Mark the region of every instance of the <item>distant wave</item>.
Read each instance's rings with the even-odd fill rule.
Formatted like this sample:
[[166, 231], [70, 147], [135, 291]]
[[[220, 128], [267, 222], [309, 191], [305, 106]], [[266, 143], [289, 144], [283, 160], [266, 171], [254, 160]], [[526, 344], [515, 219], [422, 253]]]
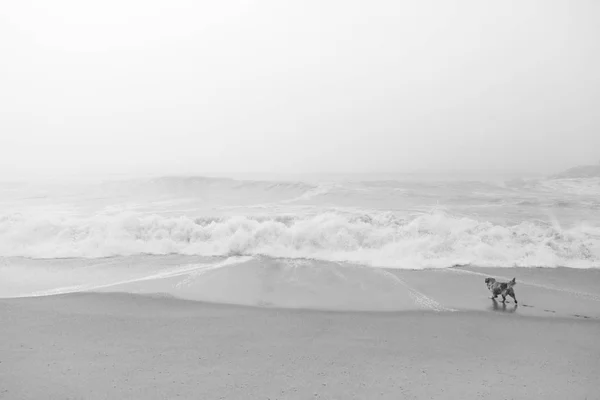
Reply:
[[229, 255], [261, 255], [286, 258], [303, 258], [356, 263], [372, 266], [416, 269], [450, 267], [456, 264], [474, 264], [482, 266], [524, 266], [595, 268], [600, 267], [600, 228], [588, 226], [565, 230], [538, 222], [526, 222], [510, 226], [497, 225], [436, 211], [403, 219], [388, 213], [359, 213], [352, 215], [330, 212], [308, 217], [289, 216], [253, 218], [249, 217], [207, 218], [144, 216], [128, 213], [110, 216], [96, 216], [88, 218], [50, 217], [46, 214], [36, 215], [11, 214], [0, 217], [0, 255], [36, 258], [78, 257], [99, 257], [140, 254]]
[[519, 206], [527, 207], [548, 208], [561, 208], [584, 209], [596, 209], [600, 208], [600, 202], [596, 202], [588, 199], [584, 200], [574, 201], [576, 200], [554, 200], [550, 199], [545, 202], [541, 201], [538, 199], [530, 199], [526, 200], [520, 200], [515, 202], [514, 205]]
[[280, 191], [289, 191], [296, 195], [312, 190], [316, 186], [297, 181], [264, 181], [238, 180], [227, 178], [218, 178], [199, 176], [165, 176], [148, 179], [137, 179], [126, 181], [120, 181], [108, 182], [103, 185], [103, 189], [110, 188], [117, 190], [131, 190], [147, 192], [169, 193], [180, 194], [190, 194], [212, 190], [225, 190], [229, 189], [242, 190], [255, 190], [267, 192]]
[[541, 181], [536, 184], [536, 187], [546, 190], [557, 192], [563, 194], [568, 194], [580, 196], [600, 196], [600, 178], [596, 177], [592, 178], [562, 179], [557, 179]]

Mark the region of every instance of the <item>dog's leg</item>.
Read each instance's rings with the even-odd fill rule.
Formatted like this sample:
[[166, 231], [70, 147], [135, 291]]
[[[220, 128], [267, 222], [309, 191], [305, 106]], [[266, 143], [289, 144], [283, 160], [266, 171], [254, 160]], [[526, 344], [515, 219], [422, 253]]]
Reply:
[[505, 303], [506, 301], [506, 296], [503, 292], [502, 297], [502, 303]]
[[518, 302], [516, 298], [515, 293], [511, 291], [509, 294], [509, 296], [511, 296], [514, 300], [515, 304], [518, 304]]

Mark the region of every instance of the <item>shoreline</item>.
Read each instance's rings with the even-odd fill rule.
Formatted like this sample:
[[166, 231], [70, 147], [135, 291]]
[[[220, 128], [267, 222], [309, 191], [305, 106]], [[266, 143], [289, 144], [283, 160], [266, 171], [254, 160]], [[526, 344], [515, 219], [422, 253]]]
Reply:
[[[13, 266], [16, 276], [0, 281], [0, 293], [5, 293], [6, 298], [23, 298], [84, 292], [118, 292], [144, 294], [159, 294], [187, 300], [234, 305], [245, 305], [269, 308], [385, 312], [409, 310], [458, 311], [499, 311], [514, 312], [521, 315], [560, 316], [588, 319], [600, 319], [600, 269], [475, 267], [456, 267], [444, 269], [411, 270], [364, 267], [317, 261], [304, 261], [300, 263], [284, 259], [200, 259], [199, 263], [179, 264], [177, 258], [161, 257], [148, 264], [148, 259], [142, 258], [124, 268], [117, 262], [108, 264], [102, 263], [85, 268], [77, 268], [78, 260], [71, 260], [63, 267], [41, 268], [35, 263], [30, 267]], [[517, 309], [510, 298], [506, 304], [491, 302], [484, 278], [489, 276], [506, 281], [516, 276], [517, 284], [515, 289], [519, 305]], [[48, 280], [46, 286], [33, 291], [25, 286]]]
[[[195, 399], [301, 399], [542, 398], [546, 399], [593, 398], [600, 390], [600, 270], [457, 267], [450, 269], [414, 270], [378, 269], [317, 262], [289, 265], [286, 260], [250, 260], [240, 263], [177, 264], [177, 258], [158, 259], [155, 265], [142, 262], [128, 268], [120, 284], [108, 284], [95, 291], [77, 291], [78, 286], [71, 287], [74, 293], [0, 299], [0, 399], [91, 399], [122, 398], [142, 400], [172, 398]], [[517, 278], [516, 294], [520, 304], [492, 302], [483, 277]], [[119, 263], [79, 269], [77, 260], [69, 260], [65, 273], [82, 272], [81, 278], [108, 273], [108, 278], [121, 271]], [[26, 273], [39, 280], [51, 275], [37, 275], [34, 268]], [[133, 272], [146, 274], [139, 280]]]
[[[517, 312], [520, 307], [531, 308], [532, 306], [525, 304], [514, 304], [507, 301], [504, 308], [501, 301], [494, 302], [488, 298], [490, 307], [480, 308], [448, 309], [438, 310], [427, 308], [414, 308], [383, 310], [337, 309], [300, 307], [287, 307], [267, 305], [256, 305], [198, 300], [177, 297], [169, 293], [134, 293], [122, 291], [84, 291], [68, 293], [37, 296], [5, 298], [0, 298], [0, 305], [5, 306], [16, 305], [44, 309], [46, 301], [75, 303], [82, 299], [85, 305], [89, 297], [100, 304], [104, 301], [119, 300], [136, 303], [147, 301], [157, 301], [166, 304], [171, 303], [174, 308], [189, 309], [197, 308], [228, 309], [250, 310], [296, 314], [310, 313], [328, 315], [354, 315], [365, 317], [370, 315], [377, 316], [393, 316], [398, 317], [416, 315], [462, 315], [485, 316], [492, 314], [511, 314], [513, 318], [520, 318], [536, 320], [556, 319], [564, 321], [579, 320], [600, 323], [600, 317], [594, 317], [579, 315], [571, 315], [532, 313], [523, 313]], [[74, 305], [71, 311], [78, 310], [78, 306]], [[92, 309], [85, 309], [80, 312], [88, 312]]]
[[597, 320], [524, 315], [484, 311], [437, 312], [430, 310], [410, 310], [390, 312], [283, 309], [206, 303], [145, 294], [120, 293], [85, 293], [0, 300], [0, 399], [124, 398], [133, 399], [196, 398], [285, 398], [289, 399], [324, 398], [362, 399], [431, 398], [539, 398], [556, 399], [593, 397], [600, 389], [597, 377], [600, 372], [600, 324]]

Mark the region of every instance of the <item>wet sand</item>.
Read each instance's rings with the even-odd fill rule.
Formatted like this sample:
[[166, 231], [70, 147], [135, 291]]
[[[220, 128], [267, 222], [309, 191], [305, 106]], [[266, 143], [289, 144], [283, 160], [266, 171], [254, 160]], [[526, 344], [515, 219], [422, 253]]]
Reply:
[[[0, 300], [0, 399], [153, 399], [176, 398], [199, 399], [370, 399], [477, 398], [502, 399], [540, 398], [549, 399], [594, 399], [600, 391], [600, 294], [590, 282], [599, 277], [598, 271], [494, 269], [461, 268], [451, 271], [385, 271], [397, 277], [393, 286], [399, 297], [398, 311], [326, 311], [215, 304], [146, 294], [116, 293], [85, 293]], [[482, 277], [517, 275], [519, 307], [490, 301]], [[172, 287], [172, 279], [154, 282], [149, 290]], [[267, 291], [259, 301], [281, 298], [277, 291]], [[121, 288], [141, 291], [140, 286]]]

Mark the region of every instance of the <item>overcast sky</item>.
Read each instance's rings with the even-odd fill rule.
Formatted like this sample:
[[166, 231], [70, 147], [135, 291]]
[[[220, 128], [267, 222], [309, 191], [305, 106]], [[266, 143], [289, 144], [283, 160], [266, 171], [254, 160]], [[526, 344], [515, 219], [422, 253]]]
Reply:
[[104, 0], [95, 2], [76, 0], [4, 0], [0, 6], [0, 169], [3, 176], [35, 173], [138, 172], [401, 172], [420, 170], [553, 171], [579, 164], [600, 162], [600, 0], [435, 1], [272, 0], [254, 1]]

